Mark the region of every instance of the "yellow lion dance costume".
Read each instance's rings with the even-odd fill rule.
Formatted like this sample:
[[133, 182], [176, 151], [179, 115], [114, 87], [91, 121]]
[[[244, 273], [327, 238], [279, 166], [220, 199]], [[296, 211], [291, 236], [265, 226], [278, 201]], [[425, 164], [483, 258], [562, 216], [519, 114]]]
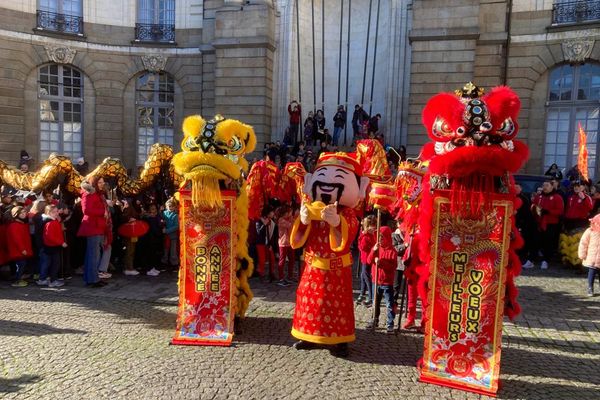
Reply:
[[242, 175], [248, 171], [248, 163], [242, 156], [253, 151], [256, 145], [256, 137], [252, 127], [236, 120], [224, 119], [220, 114], [207, 121], [197, 114], [186, 118], [183, 123], [184, 137], [181, 146], [183, 151], [174, 155], [172, 162], [176, 173], [184, 178], [184, 184], [191, 181], [192, 200], [195, 207], [210, 209], [221, 206], [221, 189], [235, 190], [237, 195], [236, 206], [237, 218], [235, 247], [234, 252], [237, 262], [235, 283], [237, 302], [236, 310], [239, 317], [243, 317], [253, 296], [248, 281], [253, 271], [253, 263], [248, 254], [247, 244], [248, 228], [248, 199]]

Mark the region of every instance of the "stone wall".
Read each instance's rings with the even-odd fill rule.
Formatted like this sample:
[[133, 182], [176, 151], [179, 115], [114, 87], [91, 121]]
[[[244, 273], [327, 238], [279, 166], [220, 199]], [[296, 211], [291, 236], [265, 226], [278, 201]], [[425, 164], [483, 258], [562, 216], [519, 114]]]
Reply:
[[124, 49], [120, 46], [96, 46], [80, 42], [71, 42], [30, 34], [4, 34], [0, 41], [0, 136], [0, 159], [16, 163], [21, 149], [26, 149], [34, 158], [39, 159], [39, 104], [37, 93], [39, 67], [52, 61], [46, 47], [53, 46], [66, 46], [76, 52], [70, 64], [84, 74], [84, 156], [93, 163], [109, 156], [121, 158], [130, 168], [136, 164], [135, 155], [136, 143], [134, 82], [136, 77], [145, 71], [141, 56], [146, 55], [160, 55], [167, 59], [164, 70], [173, 76], [176, 83], [175, 126], [175, 144], [179, 142], [181, 135], [179, 129], [183, 116], [199, 112], [202, 107], [202, 53], [198, 50], [190, 49], [187, 53], [170, 49], [147, 48], [136, 50]]

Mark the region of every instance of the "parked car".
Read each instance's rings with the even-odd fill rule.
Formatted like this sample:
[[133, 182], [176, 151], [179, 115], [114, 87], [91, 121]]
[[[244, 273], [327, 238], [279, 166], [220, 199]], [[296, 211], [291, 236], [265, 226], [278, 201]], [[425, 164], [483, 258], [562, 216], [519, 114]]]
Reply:
[[519, 174], [515, 174], [514, 177], [515, 183], [521, 185], [523, 193], [530, 194], [536, 192], [537, 188], [542, 186], [543, 182], [550, 178], [547, 176], [541, 175]]

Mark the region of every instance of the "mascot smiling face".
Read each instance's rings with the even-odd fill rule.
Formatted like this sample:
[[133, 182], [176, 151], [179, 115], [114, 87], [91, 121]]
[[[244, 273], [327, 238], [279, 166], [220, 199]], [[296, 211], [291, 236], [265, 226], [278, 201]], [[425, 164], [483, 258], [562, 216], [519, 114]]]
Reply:
[[360, 177], [361, 166], [356, 160], [353, 154], [340, 152], [336, 153], [323, 153], [320, 157], [315, 170], [313, 174], [306, 174], [305, 179], [304, 193], [309, 197], [312, 202], [321, 202], [327, 205], [337, 203], [342, 206], [353, 208], [357, 205], [360, 199], [364, 198], [369, 181], [367, 177]]

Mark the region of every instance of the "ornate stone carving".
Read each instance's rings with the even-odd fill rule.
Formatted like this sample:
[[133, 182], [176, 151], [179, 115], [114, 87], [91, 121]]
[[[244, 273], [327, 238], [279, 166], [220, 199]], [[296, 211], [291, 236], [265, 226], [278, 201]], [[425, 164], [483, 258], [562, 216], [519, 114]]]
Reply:
[[562, 43], [562, 48], [565, 59], [571, 63], [581, 63], [590, 57], [592, 51], [594, 46], [594, 40], [585, 39], [581, 38], [569, 40]]
[[72, 63], [75, 55], [77, 51], [65, 46], [53, 46], [49, 45], [44, 47], [46, 51], [48, 56], [53, 62], [61, 64], [68, 64]]
[[167, 57], [160, 55], [145, 55], [141, 57], [144, 67], [147, 71], [154, 72], [160, 72], [164, 70], [166, 65]]

